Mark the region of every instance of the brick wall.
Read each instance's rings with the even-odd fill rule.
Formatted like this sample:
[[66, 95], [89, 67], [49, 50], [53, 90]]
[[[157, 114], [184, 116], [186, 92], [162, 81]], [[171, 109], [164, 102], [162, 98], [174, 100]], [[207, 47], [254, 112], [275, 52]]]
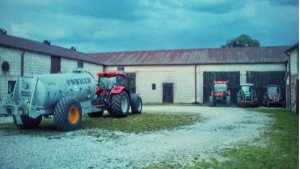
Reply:
[[8, 93], [8, 81], [16, 81], [20, 75], [21, 73], [21, 57], [22, 51], [20, 50], [10, 48], [2, 47], [0, 45], [0, 64], [2, 65], [3, 62], [6, 61], [9, 63], [10, 67], [9, 71], [5, 73], [5, 72], [2, 71], [2, 68], [0, 68], [0, 99], [4, 99], [7, 97]]
[[[78, 61], [69, 59], [62, 58], [61, 61], [61, 71], [64, 72], [71, 72], [76, 69], [77, 69], [78, 63]], [[95, 64], [84, 62], [83, 65], [83, 70], [90, 72], [94, 77], [95, 79], [96, 82], [97, 80], [97, 74], [99, 71], [103, 71], [103, 66]]]

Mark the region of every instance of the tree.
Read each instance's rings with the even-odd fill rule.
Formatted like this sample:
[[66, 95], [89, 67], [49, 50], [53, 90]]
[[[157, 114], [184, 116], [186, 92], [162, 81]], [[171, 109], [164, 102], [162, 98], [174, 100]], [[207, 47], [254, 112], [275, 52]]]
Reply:
[[221, 46], [222, 48], [226, 48], [241, 47], [258, 47], [260, 46], [260, 42], [258, 40], [254, 39], [252, 39], [249, 35], [245, 34], [241, 34], [241, 35], [232, 39], [228, 40], [226, 44]]

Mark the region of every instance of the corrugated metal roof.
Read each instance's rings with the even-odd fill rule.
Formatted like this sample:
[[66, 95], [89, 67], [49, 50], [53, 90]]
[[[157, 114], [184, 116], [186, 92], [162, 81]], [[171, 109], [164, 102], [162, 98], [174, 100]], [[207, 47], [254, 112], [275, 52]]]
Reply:
[[26, 50], [40, 53], [47, 54], [53, 56], [58, 56], [66, 58], [78, 60], [93, 63], [99, 64], [99, 62], [97, 62], [93, 59], [89, 57], [85, 57], [87, 56], [83, 53], [73, 50], [69, 49], [47, 44], [34, 41], [18, 37], [2, 34], [0, 32], [0, 45], [6, 46], [8, 47], [17, 48], [22, 50]]
[[202, 64], [236, 64], [249, 63], [247, 64], [256, 63], [284, 63], [287, 59], [285, 52], [291, 46], [271, 46], [267, 47], [259, 47], [237, 48], [219, 48], [197, 49], [171, 50], [145, 51], [116, 52], [104, 53], [92, 53], [86, 54], [91, 58], [92, 58], [97, 62], [105, 64], [103, 65], [113, 66], [124, 65], [122, 66], [131, 65], [179, 65]]

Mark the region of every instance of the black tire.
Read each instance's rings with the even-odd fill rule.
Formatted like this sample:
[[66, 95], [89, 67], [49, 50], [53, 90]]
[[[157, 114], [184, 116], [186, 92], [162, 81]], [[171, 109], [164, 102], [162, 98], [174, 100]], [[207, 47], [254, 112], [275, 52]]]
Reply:
[[230, 96], [226, 96], [226, 104], [227, 106], [231, 106], [231, 97]]
[[116, 117], [126, 117], [128, 115], [129, 109], [129, 99], [128, 94], [124, 91], [120, 92], [122, 93], [116, 94], [111, 95], [110, 104], [111, 102], [110, 106], [109, 113]]
[[132, 94], [131, 97], [130, 105], [131, 105], [132, 114], [141, 114], [142, 111], [142, 107], [143, 105], [141, 97], [136, 94]]
[[209, 96], [209, 106], [215, 106], [215, 104], [213, 100], [213, 96]]
[[103, 116], [103, 109], [102, 111], [96, 112], [88, 113], [88, 116], [91, 118], [98, 118]]
[[241, 106], [240, 102], [241, 100], [241, 98], [239, 97], [237, 97], [237, 106]]
[[21, 125], [17, 124], [16, 119], [15, 115], [14, 117], [13, 115], [13, 120], [16, 126], [20, 129], [32, 129], [37, 128], [40, 124], [42, 120], [42, 116], [40, 116], [35, 119], [31, 118], [28, 116], [21, 116], [21, 118], [23, 125]]
[[271, 102], [267, 101], [266, 105], [269, 109], [270, 107], [270, 103]]
[[78, 103], [75, 99], [70, 97], [65, 97], [67, 98], [62, 98], [62, 99], [58, 101], [55, 107], [54, 114], [54, 122], [56, 126], [56, 128], [60, 131], [71, 131], [79, 129], [80, 127], [81, 122], [82, 118], [82, 109], [80, 103]]

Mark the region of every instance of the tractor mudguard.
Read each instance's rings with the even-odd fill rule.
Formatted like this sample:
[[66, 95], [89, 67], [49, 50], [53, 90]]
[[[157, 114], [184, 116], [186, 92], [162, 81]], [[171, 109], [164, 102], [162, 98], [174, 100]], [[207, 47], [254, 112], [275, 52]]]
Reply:
[[118, 94], [122, 92], [125, 88], [126, 87], [120, 86], [116, 86], [111, 89], [111, 94]]

